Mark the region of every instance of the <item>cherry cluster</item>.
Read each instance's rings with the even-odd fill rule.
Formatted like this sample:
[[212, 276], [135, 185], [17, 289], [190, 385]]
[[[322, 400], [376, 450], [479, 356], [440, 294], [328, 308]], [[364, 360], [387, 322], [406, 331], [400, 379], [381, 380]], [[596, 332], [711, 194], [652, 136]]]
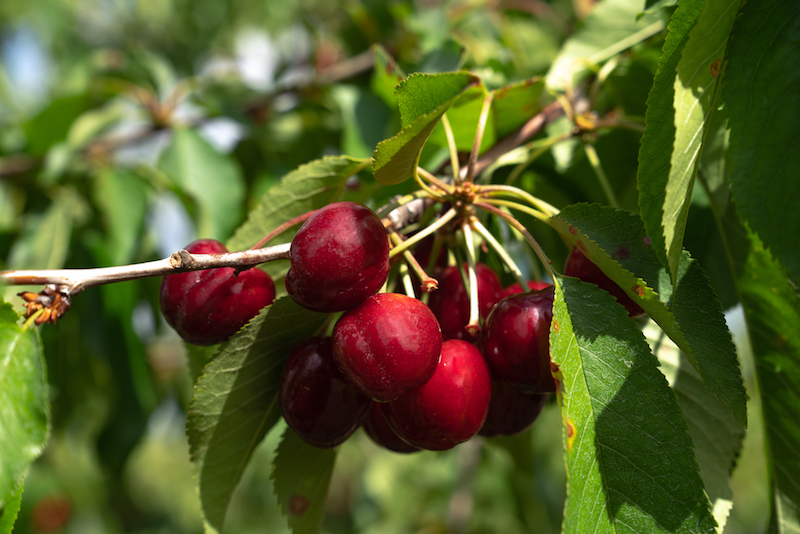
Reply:
[[[279, 403], [287, 425], [310, 444], [324, 449], [340, 445], [362, 426], [375, 443], [397, 452], [449, 449], [479, 434], [485, 436], [513, 435], [529, 428], [556, 387], [551, 371], [549, 337], [555, 289], [550, 284], [532, 280], [525, 289], [517, 283], [504, 288], [497, 273], [485, 263], [475, 263], [478, 308], [482, 321], [478, 334], [467, 328], [470, 321], [470, 298], [459, 266], [446, 266], [446, 255], [439, 255], [435, 272], [440, 284], [426, 304], [414, 295], [381, 292], [391, 271], [389, 237], [381, 219], [368, 207], [352, 202], [336, 202], [317, 210], [300, 226], [289, 248], [290, 267], [285, 280], [287, 293], [300, 305], [315, 312], [340, 313], [329, 336], [310, 337], [294, 347], [285, 364], [279, 387]], [[187, 342], [202, 345], [218, 343], [230, 337], [275, 298], [275, 286], [269, 275], [256, 267], [239, 272], [230, 267], [164, 276], [161, 289], [161, 308], [167, 320]], [[609, 289], [634, 316], [641, 310], [576, 247], [567, 261], [565, 272]], [[186, 248], [191, 253], [210, 254], [226, 252], [224, 245], [212, 240], [198, 240]], [[432, 250], [424, 240], [414, 252], [427, 264]]]

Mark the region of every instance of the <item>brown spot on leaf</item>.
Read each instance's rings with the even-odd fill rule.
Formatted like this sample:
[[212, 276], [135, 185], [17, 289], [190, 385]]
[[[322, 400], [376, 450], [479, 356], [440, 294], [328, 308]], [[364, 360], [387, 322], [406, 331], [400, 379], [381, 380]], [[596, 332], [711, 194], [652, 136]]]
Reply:
[[651, 239], [647, 236], [646, 235], [643, 239], [645, 246], [649, 247], [651, 243]]
[[630, 249], [625, 246], [619, 246], [612, 256], [616, 260], [627, 260], [630, 256]]
[[560, 326], [557, 320], [553, 319], [552, 322], [553, 331], [555, 332], [559, 332], [560, 328]]
[[568, 451], [571, 451], [577, 432], [575, 427], [571, 420], [568, 417], [566, 420], [568, 443], [567, 441]]
[[788, 339], [786, 335], [784, 334], [779, 334], [776, 338], [775, 342], [778, 347], [782, 347], [783, 346], [787, 343]]
[[569, 231], [572, 235], [576, 235], [577, 234], [577, 230], [572, 226], [569, 227]]
[[712, 63], [710, 67], [710, 72], [713, 78], [719, 77], [718, 76], [720, 71], [721, 63], [721, 58], [718, 58]]
[[309, 502], [307, 498], [303, 496], [299, 495], [295, 495], [291, 497], [289, 504], [289, 510], [292, 515], [301, 516], [306, 512], [309, 506]]
[[644, 297], [645, 293], [645, 291], [643, 287], [637, 284], [632, 287], [632, 291], [638, 295], [640, 297]]

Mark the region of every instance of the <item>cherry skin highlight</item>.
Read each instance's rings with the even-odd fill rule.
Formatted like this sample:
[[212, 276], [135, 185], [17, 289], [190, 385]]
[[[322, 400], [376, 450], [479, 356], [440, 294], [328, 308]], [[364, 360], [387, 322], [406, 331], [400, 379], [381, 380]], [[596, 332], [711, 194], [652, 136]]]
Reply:
[[384, 227], [378, 216], [367, 207], [353, 202], [336, 202], [317, 210], [300, 228], [291, 243], [289, 257], [291, 265], [285, 280], [287, 292], [300, 305], [313, 311], [328, 313], [349, 310], [380, 289], [386, 281], [389, 271], [389, 241]]
[[387, 405], [383, 403], [375, 403], [363, 427], [366, 433], [377, 445], [397, 453], [408, 453], [420, 451], [421, 449], [403, 441], [391, 427], [385, 417], [382, 407]]
[[[252, 267], [237, 274], [234, 268], [226, 267], [166, 275], [162, 280], [159, 297], [161, 310], [166, 320], [186, 342], [197, 345], [212, 345], [225, 341], [257, 315], [261, 309], [273, 302], [275, 297], [275, 284], [267, 273], [256, 267]], [[225, 246], [217, 240], [203, 239], [191, 243], [184, 249], [193, 254], [218, 254], [228, 252]]]
[[594, 284], [607, 291], [616, 298], [619, 303], [624, 306], [626, 310], [631, 317], [638, 317], [645, 314], [644, 310], [614, 282], [576, 246], [569, 255], [566, 261], [564, 271], [565, 275], [578, 278], [583, 281]]
[[549, 335], [554, 297], [554, 287], [535, 292], [514, 294], [501, 300], [487, 317], [482, 334], [481, 345], [494, 378], [506, 381], [523, 392], [541, 394], [555, 391], [555, 383], [550, 372]]
[[548, 394], [533, 394], [523, 393], [504, 381], [494, 380], [492, 384], [492, 395], [488, 414], [485, 422], [478, 434], [486, 437], [507, 436], [519, 434], [529, 428], [537, 418], [545, 405], [548, 398]]
[[396, 400], [383, 406], [383, 410], [389, 424], [403, 440], [417, 447], [430, 450], [447, 450], [475, 436], [483, 425], [487, 416], [491, 396], [492, 380], [489, 369], [480, 351], [472, 344], [462, 340], [448, 340], [443, 343], [441, 359], [432, 378], [423, 385], [406, 393]]
[[[463, 339], [469, 341], [476, 341], [476, 337], [470, 335], [465, 329], [469, 321], [469, 296], [458, 268], [453, 265], [444, 270], [439, 280], [439, 288], [429, 296], [429, 306], [436, 316], [440, 323], [444, 339]], [[478, 262], [475, 267], [477, 279], [479, 308], [481, 316], [485, 318], [493, 307], [502, 297], [503, 288], [497, 273], [487, 265]]]
[[373, 403], [348, 383], [338, 370], [333, 359], [331, 339], [326, 337], [317, 337], [301, 342], [293, 349], [284, 367], [279, 386], [279, 400], [281, 409], [288, 426], [309, 444], [322, 448], [332, 448], [342, 443], [360, 427], [368, 416]]
[[429, 308], [418, 299], [397, 293], [384, 293], [372, 296], [340, 317], [333, 330], [333, 344], [335, 361], [345, 377], [358, 389], [366, 395], [379, 402], [387, 402], [395, 399], [407, 391], [420, 386], [430, 379], [436, 369], [442, 346], [442, 337], [438, 322]]

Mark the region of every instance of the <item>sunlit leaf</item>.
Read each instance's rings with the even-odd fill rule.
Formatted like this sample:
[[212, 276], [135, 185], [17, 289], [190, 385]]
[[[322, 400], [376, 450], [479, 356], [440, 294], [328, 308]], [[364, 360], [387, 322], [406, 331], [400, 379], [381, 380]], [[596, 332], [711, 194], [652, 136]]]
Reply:
[[562, 533], [608, 532], [714, 532], [715, 524], [708, 499], [703, 491], [687, 423], [642, 334], [620, 305], [607, 292], [573, 278], [562, 277], [558, 280], [551, 333], [551, 357], [558, 366], [558, 396], [563, 418], [563, 438], [568, 487]]
[[372, 74], [370, 86], [373, 92], [385, 102], [392, 110], [397, 106], [397, 99], [395, 95], [395, 88], [406, 76], [397, 64], [395, 60], [386, 50], [383, 46], [377, 44], [372, 47], [375, 63]]
[[272, 477], [275, 493], [282, 511], [294, 534], [315, 534], [321, 531], [328, 491], [337, 455], [338, 448], [324, 449], [315, 447], [306, 443], [291, 429], [287, 428], [278, 447], [273, 469]]
[[123, 170], [117, 170], [102, 174], [96, 182], [94, 190], [96, 201], [103, 213], [105, 225], [108, 232], [107, 237], [107, 253], [113, 265], [120, 265], [130, 262], [141, 234], [147, 208], [147, 184], [141, 178], [134, 174]]
[[220, 531], [232, 495], [255, 449], [280, 416], [277, 397], [278, 385], [284, 361], [296, 343], [313, 335], [328, 316], [301, 309], [291, 298], [285, 297], [266, 308], [241, 331], [220, 347], [219, 353], [204, 369], [195, 386], [187, 423], [187, 432], [194, 469], [207, 530], [215, 533]]
[[380, 183], [387, 185], [400, 183], [412, 176], [420, 153], [432, 131], [448, 108], [463, 94], [471, 88], [479, 86], [480, 80], [473, 75], [465, 72], [440, 74], [419, 74], [411, 75], [399, 85], [396, 91], [403, 129], [395, 136], [379, 143], [373, 155], [372, 169], [376, 180]]
[[12, 534], [13, 528], [16, 521], [21, 503], [23, 490], [23, 484], [20, 484], [16, 493], [9, 499], [5, 503], [5, 505], [0, 505], [0, 534]]
[[787, 280], [785, 271], [755, 235], [751, 235], [753, 248], [739, 281], [746, 320], [756, 364], [756, 374], [762, 399], [768, 459], [768, 464], [771, 468], [772, 515], [770, 532], [781, 533], [797, 532], [800, 525], [800, 450], [797, 446], [800, 441], [800, 404], [797, 399], [800, 394], [800, 303], [796, 289]]
[[579, 27], [567, 40], [551, 67], [546, 77], [546, 83], [549, 90], [562, 91], [569, 86], [574, 87], [587, 72], [589, 68], [603, 62], [647, 38], [661, 31], [664, 23], [659, 12], [650, 12], [641, 17], [642, 4], [640, 0], [602, 0], [596, 4], [589, 15], [584, 19]]
[[720, 305], [707, 277], [698, 263], [684, 252], [678, 273], [678, 286], [673, 290], [669, 273], [659, 261], [645, 234], [641, 219], [626, 212], [596, 205], [578, 204], [565, 208], [553, 220], [560, 233], [585, 251], [586, 255], [596, 264], [648, 313], [682, 350], [699, 374], [710, 391], [731, 409], [740, 423], [746, 425], [746, 395], [735, 349]]
[[800, 123], [792, 118], [800, 116], [800, 41], [797, 36], [800, 22], [800, 3], [793, 0], [749, 0], [743, 5], [732, 32], [723, 84], [723, 93], [730, 121], [731, 175], [733, 198], [742, 217], [759, 236], [795, 281], [800, 281], [800, 250], [795, 240], [787, 237], [800, 235], [800, 214], [795, 201], [800, 197]]
[[199, 235], [205, 238], [226, 239], [240, 221], [242, 204], [244, 199], [244, 184], [240, 169], [227, 157], [221, 154], [194, 130], [186, 129], [175, 130], [172, 141], [163, 154], [159, 162], [159, 166], [175, 185], [192, 199], [196, 206], [196, 219]]
[[47, 381], [41, 341], [36, 328], [23, 329], [17, 324], [19, 317], [8, 304], [0, 300], [0, 510], [19, 496], [22, 482], [32, 462], [40, 456], [48, 439], [50, 427], [50, 412]]

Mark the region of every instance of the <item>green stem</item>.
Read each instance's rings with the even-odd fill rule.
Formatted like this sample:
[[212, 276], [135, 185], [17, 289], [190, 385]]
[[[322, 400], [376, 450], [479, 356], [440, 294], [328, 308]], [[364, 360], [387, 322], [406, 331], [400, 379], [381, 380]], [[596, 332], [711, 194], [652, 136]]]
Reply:
[[453, 131], [446, 113], [442, 117], [442, 123], [446, 137], [450, 154], [452, 175], [459, 178], [460, 172], [457, 147], [455, 141]]
[[599, 180], [600, 184], [604, 191], [610, 206], [614, 208], [619, 208], [619, 204], [608, 179], [603, 169], [597, 152], [593, 144], [586, 142], [588, 143], [584, 143], [584, 149], [588, 159]]
[[567, 133], [539, 140], [528, 144], [527, 148], [532, 151], [526, 161], [516, 166], [509, 175], [506, 180], [505, 184], [510, 185], [514, 183], [525, 169], [529, 166], [539, 157], [548, 151], [556, 144], [571, 138], [573, 135], [572, 131]]
[[468, 169], [465, 181], [472, 182], [474, 177], [475, 164], [479, 154], [480, 148], [485, 131], [486, 125], [488, 121], [488, 116], [494, 96], [494, 91], [488, 93], [484, 99], [478, 123], [468, 164]]
[[481, 186], [479, 193], [488, 192], [490, 197], [494, 197], [498, 196], [507, 197], [526, 202], [531, 206], [538, 209], [548, 217], [559, 214], [559, 210], [550, 204], [543, 200], [538, 198], [523, 190], [513, 186], [496, 184], [486, 186]]
[[442, 227], [455, 217], [457, 213], [455, 208], [451, 208], [436, 221], [417, 233], [415, 235], [399, 244], [390, 251], [390, 258], [391, 258], [403, 252]]
[[520, 269], [502, 245], [496, 239], [486, 227], [482, 224], [478, 218], [474, 216], [470, 218], [470, 224], [495, 251], [500, 257], [506, 266], [512, 273], [524, 291], [527, 286], [527, 281], [522, 274]]
[[35, 312], [29, 317], [25, 321], [22, 326], [23, 331], [30, 329], [34, 325], [36, 320], [44, 313], [44, 307]]
[[469, 292], [470, 308], [469, 321], [465, 328], [472, 336], [476, 336], [480, 330], [480, 313], [478, 297], [477, 278], [475, 267], [476, 261], [471, 228], [469, 221], [465, 221], [461, 227], [466, 242]]
[[452, 194], [454, 188], [441, 180], [423, 168], [418, 168], [419, 174], [423, 176], [427, 180], [444, 192], [446, 194]]
[[543, 213], [530, 207], [516, 202], [493, 198], [486, 198], [481, 201], [496, 206], [502, 206], [523, 212], [534, 217], [543, 222], [549, 224], [550, 217]]

